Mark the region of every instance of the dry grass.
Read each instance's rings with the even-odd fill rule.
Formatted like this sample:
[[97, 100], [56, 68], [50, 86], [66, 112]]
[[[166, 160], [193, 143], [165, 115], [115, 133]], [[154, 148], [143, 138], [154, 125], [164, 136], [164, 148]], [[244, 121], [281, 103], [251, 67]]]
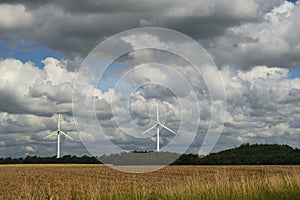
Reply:
[[299, 199], [300, 193], [300, 166], [171, 166], [155, 172], [140, 174], [132, 174], [119, 172], [103, 165], [0, 165], [0, 199]]

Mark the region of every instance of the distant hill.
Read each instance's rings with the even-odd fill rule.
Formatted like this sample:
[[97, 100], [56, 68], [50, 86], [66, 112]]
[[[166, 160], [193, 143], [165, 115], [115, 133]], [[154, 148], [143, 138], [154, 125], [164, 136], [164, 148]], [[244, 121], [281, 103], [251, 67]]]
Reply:
[[248, 144], [244, 144], [239, 147], [232, 149], [227, 150], [216, 153], [212, 153], [209, 155], [202, 158], [198, 164], [209, 165], [280, 165], [287, 164], [285, 165], [296, 164], [300, 164], [300, 149], [294, 149], [288, 145], [268, 144], [254, 144], [252, 145]]
[[[287, 145], [269, 144], [253, 144], [251, 145], [247, 143], [235, 148], [226, 150], [216, 153], [212, 153], [204, 157], [199, 157], [198, 155], [190, 154], [186, 154], [180, 155], [175, 153], [165, 152], [151, 152], [143, 151], [123, 152], [119, 154], [105, 155], [100, 157], [100, 160], [107, 164], [122, 165], [163, 165], [167, 165], [173, 161], [172, 165], [287, 165], [300, 164], [300, 149], [295, 149]], [[80, 157], [66, 155], [61, 158], [51, 157], [44, 157], [28, 156], [24, 158], [0, 158], [0, 164], [40, 164], [63, 163], [86, 164], [95, 164], [101, 162], [95, 157], [84, 156]]]
[[152, 164], [168, 164], [175, 160], [171, 165], [285, 165], [300, 164], [300, 149], [294, 149], [288, 145], [268, 144], [255, 144], [251, 145], [247, 143], [235, 148], [226, 150], [216, 153], [212, 153], [206, 156], [202, 157], [192, 154], [185, 154], [181, 155], [173, 153], [165, 152], [137, 152], [139, 151], [131, 152], [125, 152], [120, 154], [116, 154], [105, 156], [100, 159], [106, 163], [117, 165], [129, 164], [133, 165], [137, 165], [141, 164], [145, 165]]

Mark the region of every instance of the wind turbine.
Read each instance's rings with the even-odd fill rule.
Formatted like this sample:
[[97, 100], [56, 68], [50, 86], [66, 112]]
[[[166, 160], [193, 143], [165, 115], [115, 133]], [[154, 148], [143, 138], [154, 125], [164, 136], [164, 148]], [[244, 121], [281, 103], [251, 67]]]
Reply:
[[62, 131], [60, 129], [60, 122], [61, 116], [59, 113], [58, 118], [58, 129], [44, 138], [45, 139], [50, 137], [56, 134], [57, 134], [57, 158], [60, 158], [60, 133], [64, 135], [70, 139], [73, 140], [71, 137]]
[[157, 139], [157, 152], [161, 151], [160, 150], [160, 144], [159, 140], [160, 136], [159, 126], [162, 126], [160, 127], [164, 128], [172, 133], [176, 135], [176, 133], [172, 130], [166, 126], [160, 123], [159, 117], [159, 113], [158, 104], [157, 105], [156, 116], [157, 118], [155, 124], [151, 127], [142, 133], [140, 134], [142, 135], [150, 131], [155, 128], [156, 128], [157, 134], [156, 133]]

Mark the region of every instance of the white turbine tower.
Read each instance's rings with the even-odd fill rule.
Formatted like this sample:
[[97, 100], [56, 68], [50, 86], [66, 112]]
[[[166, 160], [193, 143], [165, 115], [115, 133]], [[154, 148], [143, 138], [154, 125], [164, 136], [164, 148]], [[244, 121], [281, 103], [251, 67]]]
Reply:
[[176, 135], [176, 133], [172, 130], [166, 126], [160, 123], [159, 117], [159, 113], [158, 104], [157, 105], [157, 110], [156, 115], [157, 119], [154, 125], [147, 130], [140, 134], [142, 134], [142, 135], [150, 131], [155, 128], [156, 128], [157, 132], [157, 152], [161, 151], [160, 150], [160, 138], [159, 140], [160, 136], [159, 127], [160, 125], [163, 129], [164, 128], [172, 133]]
[[50, 137], [56, 134], [57, 134], [57, 158], [60, 158], [60, 133], [64, 135], [70, 139], [73, 140], [71, 137], [62, 131], [60, 129], [60, 113], [58, 116], [58, 129], [49, 135], [44, 138], [45, 139]]

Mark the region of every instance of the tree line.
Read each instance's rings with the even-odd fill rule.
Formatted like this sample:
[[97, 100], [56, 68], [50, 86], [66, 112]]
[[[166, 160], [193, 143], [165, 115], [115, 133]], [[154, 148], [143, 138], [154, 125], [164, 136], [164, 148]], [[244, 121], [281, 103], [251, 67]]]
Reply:
[[251, 144], [247, 143], [235, 148], [226, 150], [216, 153], [212, 153], [203, 157], [193, 154], [186, 154], [180, 155], [176, 153], [164, 152], [141, 151], [123, 152], [119, 154], [104, 155], [100, 157], [80, 156], [82, 157], [68, 155], [61, 157], [63, 158], [48, 157], [27, 156], [23, 158], [0, 158], [0, 164], [52, 164], [56, 163], [89, 164], [100, 164], [100, 159], [103, 163], [118, 165], [157, 165], [155, 164], [163, 165], [167, 165], [171, 163], [173, 165], [295, 165], [300, 164], [300, 150], [287, 145], [269, 144]]
[[61, 163], [70, 164], [96, 164], [100, 163], [98, 159], [94, 157], [90, 157], [85, 155], [80, 157], [68, 155], [66, 155], [61, 158], [57, 158], [56, 156], [50, 157], [43, 157], [31, 156], [27, 156], [24, 158], [13, 158], [9, 157], [5, 158], [0, 158], [0, 164], [57, 164]]

